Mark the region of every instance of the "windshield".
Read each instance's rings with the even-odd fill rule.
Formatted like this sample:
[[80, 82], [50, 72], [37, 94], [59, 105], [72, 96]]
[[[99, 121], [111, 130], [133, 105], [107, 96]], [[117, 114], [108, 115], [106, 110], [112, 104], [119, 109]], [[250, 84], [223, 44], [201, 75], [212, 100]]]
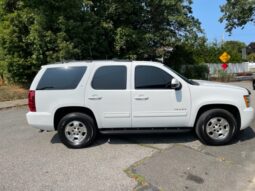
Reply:
[[184, 76], [180, 74], [174, 70], [169, 67], [165, 65], [163, 66], [165, 67], [173, 72], [181, 78], [188, 83], [192, 85], [199, 85], [199, 83], [187, 78]]

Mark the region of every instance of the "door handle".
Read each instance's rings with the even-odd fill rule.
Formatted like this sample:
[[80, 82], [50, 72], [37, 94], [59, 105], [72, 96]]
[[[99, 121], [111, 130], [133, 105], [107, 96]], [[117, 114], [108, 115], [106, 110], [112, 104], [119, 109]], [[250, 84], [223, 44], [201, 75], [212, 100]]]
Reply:
[[148, 100], [150, 98], [148, 97], [135, 97], [135, 100]]
[[93, 100], [101, 100], [103, 98], [101, 97], [96, 95], [92, 95], [94, 96], [88, 98], [88, 99]]

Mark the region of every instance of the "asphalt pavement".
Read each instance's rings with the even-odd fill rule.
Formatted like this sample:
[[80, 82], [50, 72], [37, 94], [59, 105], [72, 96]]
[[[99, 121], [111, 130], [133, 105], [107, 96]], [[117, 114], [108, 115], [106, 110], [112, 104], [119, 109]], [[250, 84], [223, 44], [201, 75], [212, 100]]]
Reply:
[[[66, 148], [63, 144], [61, 144], [56, 132], [41, 132], [28, 126], [25, 117], [27, 111], [27, 107], [17, 107], [0, 111], [0, 191], [25, 190], [51, 190], [56, 191], [74, 190], [97, 191], [102, 190], [106, 191], [149, 190], [164, 190], [177, 191], [186, 190], [193, 191], [202, 190], [213, 191], [222, 190], [241, 191], [239, 190], [250, 191], [255, 190], [255, 123], [241, 133], [239, 137], [228, 146], [214, 147], [202, 145], [192, 133], [167, 134], [151, 135], [133, 135], [99, 136], [95, 144], [88, 148], [76, 150]], [[251, 89], [251, 83], [245, 82], [239, 82], [234, 84]], [[253, 97], [251, 102], [255, 107], [254, 91], [252, 90]]]

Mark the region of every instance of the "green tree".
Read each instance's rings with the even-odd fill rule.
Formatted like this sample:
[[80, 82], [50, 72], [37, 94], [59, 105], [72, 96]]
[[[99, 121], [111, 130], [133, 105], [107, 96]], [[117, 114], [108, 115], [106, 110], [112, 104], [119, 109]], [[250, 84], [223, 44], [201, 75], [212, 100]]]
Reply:
[[254, 53], [255, 53], [255, 42], [251, 42], [247, 47], [247, 54]]
[[242, 56], [242, 49], [245, 48], [246, 48], [246, 44], [242, 42], [238, 41], [227, 41], [222, 44], [222, 49], [227, 52], [228, 52], [228, 53], [231, 57], [230, 62], [234, 63], [238, 63], [239, 61], [239, 63], [243, 61]]
[[200, 43], [200, 45], [195, 47], [194, 49], [194, 53], [195, 59], [197, 63], [219, 63], [219, 59], [218, 58], [219, 56], [222, 52], [222, 48], [221, 43], [219, 43], [216, 41], [208, 43], [207, 41], [204, 41]]
[[248, 55], [248, 61], [253, 62], [255, 62], [255, 53], [252, 53]]
[[239, 63], [243, 61], [242, 58], [242, 49], [246, 47], [245, 43], [237, 41], [230, 41], [222, 42], [220, 43], [216, 41], [209, 43], [208, 43], [206, 38], [202, 37], [199, 37], [196, 41], [196, 42], [191, 43], [187, 42], [183, 43], [180, 45], [175, 47], [169, 58], [169, 59], [166, 60], [168, 64], [175, 68], [178, 68], [178, 63], [181, 67], [181, 65], [200, 64], [207, 63], [220, 63], [219, 57], [225, 50], [231, 57], [230, 62], [233, 63]]
[[232, 30], [238, 27], [242, 27], [249, 22], [251, 22], [255, 24], [255, 1], [253, 0], [227, 0], [226, 5], [225, 3], [222, 7], [221, 5], [221, 11], [223, 14], [224, 15], [220, 18], [220, 22], [226, 21], [226, 24], [225, 28], [227, 32], [231, 33]]
[[67, 60], [127, 58], [136, 59], [145, 59], [152, 60], [161, 55], [160, 50], [164, 47], [173, 47], [180, 44], [185, 41], [197, 40], [198, 34], [202, 32], [199, 21], [192, 16], [191, 0], [103, 0], [37, 0], [0, 0], [0, 47], [3, 49], [2, 54], [11, 80], [15, 82], [24, 83], [31, 81], [35, 74], [42, 65], [58, 61]]
[[226, 51], [231, 57], [230, 61], [228, 62], [235, 63], [239, 63], [243, 61], [242, 56], [242, 49], [246, 47], [245, 43], [237, 41], [228, 41], [219, 43], [217, 42], [207, 43], [207, 41], [204, 41], [200, 43], [200, 45], [193, 48], [194, 54], [194, 58], [197, 64], [198, 63], [220, 63], [219, 57], [222, 53]]
[[188, 0], [183, 0], [179, 1], [175, 0], [169, 0], [165, 1], [161, 0], [143, 0], [139, 1], [131, 0], [110, 0], [98, 1], [93, 1], [92, 10], [95, 10], [94, 13], [100, 20], [106, 36], [108, 46], [108, 50], [112, 50], [110, 56], [121, 58], [144, 59], [153, 59], [164, 54], [159, 50], [164, 47], [175, 46], [185, 39], [192, 39], [196, 38], [198, 33], [202, 32], [199, 21], [192, 16], [192, 11], [191, 7], [192, 1]]
[[[205, 37], [199, 37], [196, 41], [191, 43], [189, 42], [185, 42], [181, 44], [182, 45], [178, 47], [178, 54], [175, 53], [177, 53], [175, 49], [171, 55], [171, 56], [173, 60], [178, 59], [178, 62], [182, 64], [195, 64], [214, 63], [218, 63], [220, 62], [219, 57], [224, 51], [228, 51], [230, 49], [228, 48], [230, 43], [228, 41], [224, 43], [215, 41], [209, 43]], [[231, 56], [233, 51], [229, 51]]]
[[[88, 43], [80, 43], [80, 41], [89, 42], [91, 37], [96, 35], [96, 29], [93, 33], [89, 30], [93, 29], [93, 18], [82, 10], [80, 6], [86, 6], [80, 0], [68, 1], [69, 0], [57, 1], [40, 1], [36, 0], [32, 1], [10, 0], [1, 0], [0, 21], [0, 44], [3, 50], [4, 59], [7, 64], [7, 70], [13, 82], [24, 83], [32, 80], [35, 74], [42, 65], [53, 62], [69, 59], [78, 59], [84, 56], [89, 57], [89, 49], [91, 49]], [[83, 31], [89, 31], [84, 33]]]

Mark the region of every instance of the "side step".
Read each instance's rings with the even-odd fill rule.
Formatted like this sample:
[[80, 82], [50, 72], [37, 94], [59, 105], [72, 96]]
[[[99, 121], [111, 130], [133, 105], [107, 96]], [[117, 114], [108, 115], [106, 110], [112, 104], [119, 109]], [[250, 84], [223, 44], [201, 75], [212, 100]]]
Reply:
[[192, 127], [173, 127], [167, 128], [163, 127], [165, 128], [107, 128], [99, 129], [99, 132], [102, 134], [144, 134], [149, 133], [147, 134], [154, 133], [171, 133], [188, 132], [190, 131], [194, 128]]

